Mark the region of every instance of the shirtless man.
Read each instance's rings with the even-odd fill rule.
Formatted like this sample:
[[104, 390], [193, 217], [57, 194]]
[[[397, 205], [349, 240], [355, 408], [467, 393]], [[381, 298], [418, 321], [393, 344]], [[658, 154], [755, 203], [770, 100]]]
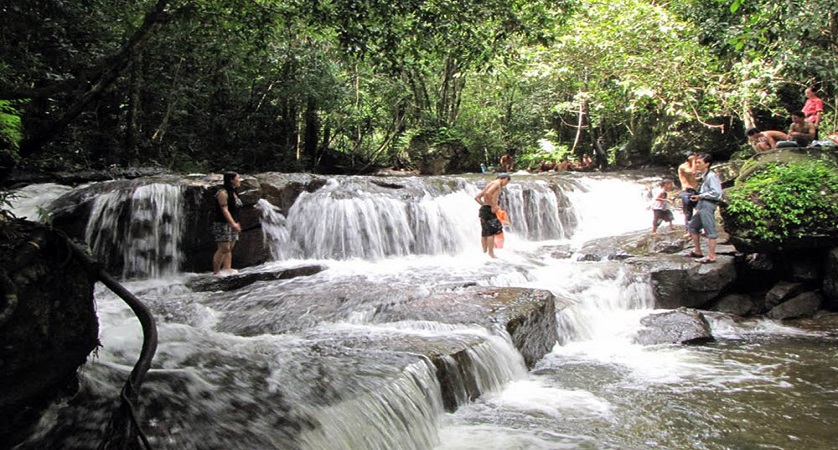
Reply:
[[494, 254], [494, 246], [495, 235], [499, 234], [504, 230], [495, 213], [499, 208], [499, 199], [502, 188], [508, 184], [510, 180], [510, 176], [505, 173], [500, 173], [496, 180], [491, 181], [474, 199], [480, 204], [479, 216], [481, 223], [481, 241], [483, 252], [488, 254], [491, 258], [497, 258]]
[[776, 149], [777, 145], [777, 141], [782, 141], [790, 139], [787, 134], [780, 131], [772, 130], [760, 131], [756, 128], [751, 128], [746, 131], [746, 135], [757, 153], [763, 153], [770, 150]]
[[514, 160], [512, 156], [508, 153], [506, 153], [500, 158], [499, 163], [502, 170], [506, 172], [511, 172], [513, 168]]
[[799, 147], [807, 147], [812, 140], [816, 139], [817, 130], [814, 124], [805, 120], [805, 114], [801, 111], [796, 111], [791, 114], [792, 123], [788, 134], [790, 139], [796, 141]]
[[682, 202], [682, 210], [684, 215], [686, 232], [685, 237], [689, 237], [689, 223], [693, 216], [693, 212], [697, 202], [692, 201], [691, 197], [697, 194], [696, 163], [697, 156], [695, 152], [690, 151], [686, 153], [687, 160], [678, 167], [678, 175], [682, 190], [680, 194]]

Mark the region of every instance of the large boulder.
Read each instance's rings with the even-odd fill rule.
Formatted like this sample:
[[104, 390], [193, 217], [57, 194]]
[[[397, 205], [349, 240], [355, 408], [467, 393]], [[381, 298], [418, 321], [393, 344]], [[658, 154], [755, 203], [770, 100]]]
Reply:
[[640, 323], [646, 327], [639, 330], [634, 342], [644, 345], [671, 344], [691, 344], [707, 342], [714, 340], [709, 323], [702, 313], [696, 310], [682, 307], [677, 309], [644, 317]]
[[760, 311], [759, 305], [754, 300], [751, 296], [744, 294], [731, 294], [722, 297], [710, 310], [734, 315], [744, 317], [759, 313]]
[[829, 248], [838, 245], [838, 228], [834, 224], [834, 218], [838, 212], [838, 193], [833, 182], [838, 166], [838, 156], [833, 152], [812, 148], [790, 148], [756, 155], [742, 166], [734, 186], [726, 190], [725, 195], [729, 205], [720, 209], [725, 228], [729, 234], [731, 243], [740, 251], [746, 253], [768, 253]]
[[628, 260], [629, 266], [650, 277], [655, 300], [654, 307], [660, 309], [674, 309], [679, 307], [698, 308], [703, 308], [726, 291], [735, 280], [736, 276], [734, 257], [718, 254], [716, 264], [700, 264], [682, 255], [659, 255], [652, 257], [639, 257]]
[[765, 297], [765, 307], [769, 310], [790, 299], [804, 292], [807, 288], [805, 283], [786, 281], [781, 281], [769, 290]]
[[776, 306], [769, 311], [767, 315], [773, 319], [780, 320], [798, 318], [813, 317], [820, 308], [823, 301], [823, 297], [820, 293], [814, 292], [805, 292], [795, 297]]
[[31, 429], [46, 406], [62, 395], [71, 394], [75, 388], [77, 370], [86, 362], [88, 355], [98, 346], [98, 324], [93, 298], [94, 279], [90, 276], [84, 264], [69, 251], [68, 243], [51, 230], [29, 222], [19, 221], [13, 223], [0, 221], [4, 242], [0, 247], [0, 290], [3, 294], [0, 306], [0, 387], [0, 447], [11, 446]]

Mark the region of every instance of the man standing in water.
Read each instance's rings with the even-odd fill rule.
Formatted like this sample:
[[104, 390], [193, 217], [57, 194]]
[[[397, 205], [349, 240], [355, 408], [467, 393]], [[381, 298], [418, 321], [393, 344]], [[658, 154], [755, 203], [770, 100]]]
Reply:
[[505, 173], [500, 173], [496, 180], [491, 181], [474, 199], [480, 204], [479, 216], [481, 223], [481, 240], [483, 252], [488, 254], [491, 258], [497, 258], [494, 254], [494, 244], [495, 236], [503, 232], [503, 228], [496, 214], [499, 207], [499, 199], [502, 188], [508, 184], [510, 180], [510, 176]]
[[684, 216], [686, 232], [688, 233], [683, 236], [685, 238], [689, 237], [689, 224], [692, 218], [696, 203], [690, 198], [698, 193], [697, 188], [698, 185], [696, 175], [696, 161], [697, 155], [692, 151], [686, 152], [687, 160], [678, 167], [678, 175], [682, 190], [680, 195], [682, 202], [682, 211]]
[[[689, 256], [698, 257], [695, 261], [703, 264], [716, 263], [716, 243], [717, 237], [715, 213], [718, 204], [722, 197], [722, 188], [721, 183], [716, 173], [709, 169], [713, 158], [708, 154], [702, 154], [695, 161], [695, 169], [701, 176], [703, 181], [699, 193], [690, 198], [697, 203], [696, 213], [689, 223], [689, 232], [693, 239], [694, 249]], [[708, 252], [706, 256], [702, 254], [700, 244], [700, 234], [703, 229], [708, 239]]]

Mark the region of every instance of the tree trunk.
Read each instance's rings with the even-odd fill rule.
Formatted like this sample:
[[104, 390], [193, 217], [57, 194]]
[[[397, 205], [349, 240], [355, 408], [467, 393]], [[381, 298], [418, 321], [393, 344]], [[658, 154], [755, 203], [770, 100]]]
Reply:
[[139, 118], [141, 107], [141, 93], [143, 84], [142, 69], [142, 53], [140, 52], [135, 57], [131, 67], [131, 73], [126, 120], [126, 129], [121, 164], [124, 166], [129, 166], [138, 159], [139, 154], [138, 150], [139, 132]]
[[582, 134], [585, 124], [585, 117], [587, 113], [587, 103], [585, 99], [581, 99], [580, 102], [578, 112], [577, 128], [575, 137], [573, 145], [571, 150], [571, 154], [575, 154], [578, 146], [581, 140]]
[[303, 134], [304, 132], [303, 152], [309, 159], [309, 168], [314, 169], [317, 163], [317, 154], [319, 137], [320, 121], [317, 111], [317, 104], [314, 96], [309, 96], [304, 117], [305, 124]]

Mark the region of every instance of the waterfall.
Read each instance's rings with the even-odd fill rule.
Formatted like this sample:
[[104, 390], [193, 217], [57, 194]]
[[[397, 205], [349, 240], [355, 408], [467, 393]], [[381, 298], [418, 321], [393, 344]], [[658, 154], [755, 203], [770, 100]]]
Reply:
[[[740, 322], [726, 321], [724, 337], [709, 346], [641, 345], [633, 342], [642, 317], [654, 312], [651, 279], [641, 266], [619, 261], [582, 261], [573, 254], [590, 240], [650, 229], [651, 217], [643, 181], [626, 174], [566, 174], [549, 177], [515, 176], [500, 198], [511, 219], [505, 248], [492, 260], [480, 251], [476, 196], [489, 176], [406, 178], [334, 177], [282, 209], [260, 199], [261, 230], [275, 260], [256, 271], [311, 263], [327, 267], [314, 275], [256, 282], [230, 290], [195, 292], [179, 277], [166, 279], [164, 272], [178, 271], [181, 197], [190, 197], [180, 189], [156, 185], [99, 195], [92, 207], [86, 235], [99, 260], [118, 261], [124, 268], [126, 287], [142, 298], [159, 320], [159, 347], [135, 409], [154, 448], [300, 449], [400, 449], [421, 450], [605, 448], [830, 448], [838, 435], [829, 419], [836, 410], [825, 394], [836, 392], [832, 338], [780, 337], [779, 324], [748, 331]], [[20, 450], [47, 448], [97, 449], [102, 431], [142, 343], [142, 332], [128, 306], [99, 283], [95, 295], [102, 346], [80, 373], [80, 392], [70, 400], [53, 404]], [[484, 309], [472, 310], [467, 295], [476, 286], [531, 288], [555, 293], [559, 343], [528, 371], [505, 330], [505, 321], [486, 323]], [[795, 417], [794, 421], [765, 419]]]
[[133, 191], [121, 190], [99, 195], [93, 203], [85, 233], [85, 237], [97, 259], [106, 263], [122, 266], [122, 278], [157, 278], [178, 273], [182, 258], [180, 244], [183, 231], [182, 191], [180, 187], [159, 183], [137, 186]]
[[400, 377], [377, 390], [327, 408], [312, 411], [312, 416], [320, 426], [309, 430], [300, 437], [301, 447], [308, 450], [357, 449], [430, 449], [437, 443], [436, 428], [443, 411], [440, 400], [441, 392], [433, 367], [427, 360], [421, 363], [409, 366]]
[[8, 199], [10, 202], [10, 210], [15, 217], [32, 221], [41, 221], [43, 213], [47, 212], [43, 209], [57, 198], [73, 189], [70, 187], [52, 183], [38, 184], [29, 185], [13, 191]]
[[564, 207], [560, 206], [558, 196], [565, 194], [557, 187], [554, 192], [544, 180], [537, 180], [525, 185], [520, 183], [510, 184], [505, 187], [501, 204], [501, 208], [506, 209], [511, 219], [509, 230], [527, 239], [536, 241], [566, 238], [572, 236], [577, 218], [575, 209], [570, 204]]
[[594, 239], [618, 235], [626, 232], [647, 229], [651, 229], [652, 215], [650, 208], [650, 190], [644, 184], [653, 184], [650, 180], [628, 181], [616, 178], [612, 179], [607, 178], [598, 180], [588, 179], [580, 181], [580, 188], [568, 191], [567, 196], [579, 219], [579, 224], [574, 231], [572, 238], [574, 242], [580, 244]]
[[[260, 202], [259, 208], [262, 212], [263, 232], [275, 259], [309, 258], [318, 259], [358, 259], [374, 260], [412, 255], [456, 255], [471, 249], [479, 236], [480, 229], [474, 197], [483, 186], [470, 181], [460, 180], [457, 188], [440, 191], [412, 179], [420, 187], [406, 191], [401, 190], [391, 191], [359, 188], [356, 182], [330, 178], [326, 186], [314, 192], [301, 193], [285, 218], [267, 201]], [[558, 195], [563, 195], [561, 190], [554, 191], [545, 181], [521, 181], [505, 189], [501, 206], [507, 208], [511, 223], [507, 232], [528, 240], [562, 239], [571, 236], [576, 220], [573, 207], [561, 205]]]
[[257, 203], [256, 208], [261, 212], [261, 228], [264, 241], [270, 250], [273, 261], [286, 260], [295, 258], [300, 254], [299, 250], [294, 248], [294, 243], [291, 238], [288, 228], [286, 219], [279, 210], [264, 199], [260, 199]]

